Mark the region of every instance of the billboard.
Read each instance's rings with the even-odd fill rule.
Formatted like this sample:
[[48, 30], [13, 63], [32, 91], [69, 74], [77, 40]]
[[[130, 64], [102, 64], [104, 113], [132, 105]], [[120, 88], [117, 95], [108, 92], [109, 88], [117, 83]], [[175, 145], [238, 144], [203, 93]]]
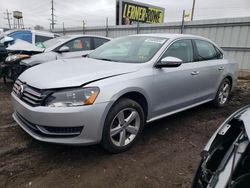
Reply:
[[151, 5], [128, 0], [117, 0], [116, 5], [116, 25], [130, 25], [138, 22], [143, 23], [152, 24], [163, 23], [164, 21], [164, 14], [165, 10], [164, 8], [158, 7]]

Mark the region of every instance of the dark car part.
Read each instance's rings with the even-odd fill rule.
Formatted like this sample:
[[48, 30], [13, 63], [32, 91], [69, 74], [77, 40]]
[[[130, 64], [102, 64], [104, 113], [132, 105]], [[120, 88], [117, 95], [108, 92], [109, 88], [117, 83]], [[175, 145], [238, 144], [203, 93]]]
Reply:
[[22, 60], [28, 58], [32, 55], [38, 54], [40, 52], [24, 51], [16, 51], [12, 54], [9, 54], [9, 56], [12, 55], [20, 56], [22, 57], [15, 59], [17, 60], [6, 61], [6, 58], [3, 64], [4, 67], [5, 65], [5, 76], [9, 79], [15, 81], [21, 73], [25, 71], [25, 70], [29, 68], [28, 66], [22, 65], [20, 63]]
[[3, 78], [4, 79], [4, 83], [6, 83], [7, 69], [6, 65], [4, 63], [5, 60], [8, 55], [6, 48], [7, 47], [6, 44], [0, 43], [0, 78]]
[[202, 158], [197, 171], [194, 177], [192, 188], [197, 188], [232, 187], [236, 188], [241, 187], [250, 187], [250, 183], [249, 178], [247, 182], [247, 180], [250, 176], [250, 150], [249, 139], [247, 135], [246, 126], [250, 126], [250, 122], [247, 122], [242, 118], [245, 113], [250, 110], [250, 105], [239, 110], [230, 116], [219, 128], [215, 133], [210, 140], [202, 153]]

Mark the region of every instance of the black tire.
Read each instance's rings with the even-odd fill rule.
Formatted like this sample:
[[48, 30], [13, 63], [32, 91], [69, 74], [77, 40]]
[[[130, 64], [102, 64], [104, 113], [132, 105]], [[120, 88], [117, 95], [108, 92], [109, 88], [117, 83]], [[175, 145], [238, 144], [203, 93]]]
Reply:
[[[216, 97], [215, 98], [213, 102], [213, 105], [217, 108], [219, 108], [225, 106], [225, 105], [228, 100], [230, 96], [232, 85], [229, 79], [227, 78], [225, 78], [221, 83], [217, 91]], [[228, 95], [225, 100], [225, 102], [222, 102], [220, 98], [220, 94], [222, 90], [222, 89], [225, 85], [226, 84], [227, 84], [229, 88], [228, 89]]]
[[[112, 106], [107, 116], [105, 121], [104, 126], [102, 137], [102, 141], [101, 143], [103, 147], [103, 148], [112, 153], [120, 153], [125, 151], [131, 148], [137, 141], [140, 136], [144, 126], [145, 122], [145, 115], [143, 110], [141, 106], [135, 101], [127, 98], [123, 98], [119, 100]], [[125, 113], [126, 109], [133, 110], [137, 111], [136, 117], [137, 119], [132, 121], [131, 123], [132, 125], [132, 122], [137, 120], [137, 125], [139, 125], [137, 134], [135, 136], [132, 140], [131, 142], [126, 145], [122, 146], [118, 146], [113, 143], [113, 136], [111, 139], [111, 129], [114, 123], [116, 117], [118, 120], [118, 115], [120, 112]], [[121, 137], [120, 132], [116, 134], [118, 135], [119, 133], [119, 138]], [[138, 118], [140, 118], [139, 124], [138, 122]], [[125, 135], [129, 134], [128, 131]]]

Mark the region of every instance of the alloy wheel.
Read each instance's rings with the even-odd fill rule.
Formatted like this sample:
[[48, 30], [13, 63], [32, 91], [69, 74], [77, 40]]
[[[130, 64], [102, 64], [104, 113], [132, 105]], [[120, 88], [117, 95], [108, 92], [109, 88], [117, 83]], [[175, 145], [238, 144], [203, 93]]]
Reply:
[[230, 91], [230, 84], [228, 82], [224, 82], [221, 87], [219, 93], [219, 97], [218, 95], [219, 102], [221, 105], [225, 104], [228, 99], [228, 98]]
[[115, 146], [122, 147], [127, 145], [133, 141], [137, 135], [139, 131], [140, 127], [141, 121], [139, 114], [135, 109], [131, 108], [127, 108], [118, 112], [117, 114], [112, 121], [110, 128], [110, 137], [112, 142]]

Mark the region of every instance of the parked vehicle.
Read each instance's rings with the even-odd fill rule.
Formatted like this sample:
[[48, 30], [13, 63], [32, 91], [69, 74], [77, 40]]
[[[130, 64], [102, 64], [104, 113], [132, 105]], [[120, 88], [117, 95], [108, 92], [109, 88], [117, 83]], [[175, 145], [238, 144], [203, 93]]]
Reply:
[[[8, 54], [9, 53], [15, 54], [15, 55], [11, 57], [15, 57], [15, 59], [20, 58], [24, 58], [28, 57], [26, 56], [37, 52], [27, 51], [25, 51], [23, 44], [24, 45], [35, 46], [35, 45], [39, 46], [40, 45], [45, 41], [53, 38], [59, 35], [57, 35], [49, 32], [32, 30], [10, 30], [0, 35], [0, 79], [2, 75], [3, 76], [11, 75], [10, 78], [12, 77], [11, 73], [13, 72], [17, 72], [20, 68], [15, 66], [15, 62], [8, 64], [4, 63], [5, 59], [7, 58]], [[15, 44], [16, 41], [21, 41], [19, 45], [20, 45], [21, 48], [16, 50], [11, 50], [10, 46]], [[26, 52], [26, 54], [27, 55], [17, 54], [21, 52]], [[8, 48], [9, 46], [10, 50], [9, 51], [5, 48]]]
[[211, 101], [218, 107], [224, 106], [228, 99], [230, 92], [235, 88], [238, 69], [238, 64], [230, 61], [224, 56], [223, 52], [216, 44], [205, 38], [190, 35], [168, 34], [143, 34], [124, 37], [113, 40], [94, 50], [87, 58], [60, 60], [36, 66], [24, 72], [15, 83], [12, 94], [15, 112], [13, 116], [16, 122], [29, 134], [38, 140], [47, 142], [67, 144], [88, 144], [101, 143], [105, 149], [115, 153], [124, 151], [130, 148], [138, 139], [146, 122], [150, 122], [196, 106]]
[[22, 40], [30, 43], [35, 45], [43, 42], [56, 37], [60, 35], [44, 31], [32, 30], [24, 29], [20, 29], [22, 30], [11, 30], [7, 31], [0, 35], [0, 43], [3, 43], [14, 44], [17, 39], [21, 39]]
[[242, 108], [234, 113], [227, 119], [223, 123], [216, 131], [211, 138], [204, 149], [202, 153], [202, 158], [197, 171], [195, 175], [192, 187], [195, 188], [246, 188], [250, 187], [250, 146], [249, 142], [250, 130], [250, 105], [249, 105]]
[[4, 77], [7, 73], [6, 67], [3, 62], [4, 62], [4, 61], [7, 56], [7, 52], [6, 48], [4, 44], [0, 43], [0, 78]]
[[25, 45], [23, 43], [17, 43], [8, 48], [9, 52], [10, 51], [20, 52], [17, 54], [9, 55], [6, 59], [6, 63], [10, 67], [9, 76], [10, 79], [14, 80], [26, 69], [36, 65], [54, 60], [60, 59], [71, 58], [78, 58], [86, 55], [96, 48], [109, 41], [111, 39], [104, 37], [100, 36], [82, 35], [76, 35], [74, 36], [65, 36], [59, 37], [40, 43], [40, 48], [35, 46]]

